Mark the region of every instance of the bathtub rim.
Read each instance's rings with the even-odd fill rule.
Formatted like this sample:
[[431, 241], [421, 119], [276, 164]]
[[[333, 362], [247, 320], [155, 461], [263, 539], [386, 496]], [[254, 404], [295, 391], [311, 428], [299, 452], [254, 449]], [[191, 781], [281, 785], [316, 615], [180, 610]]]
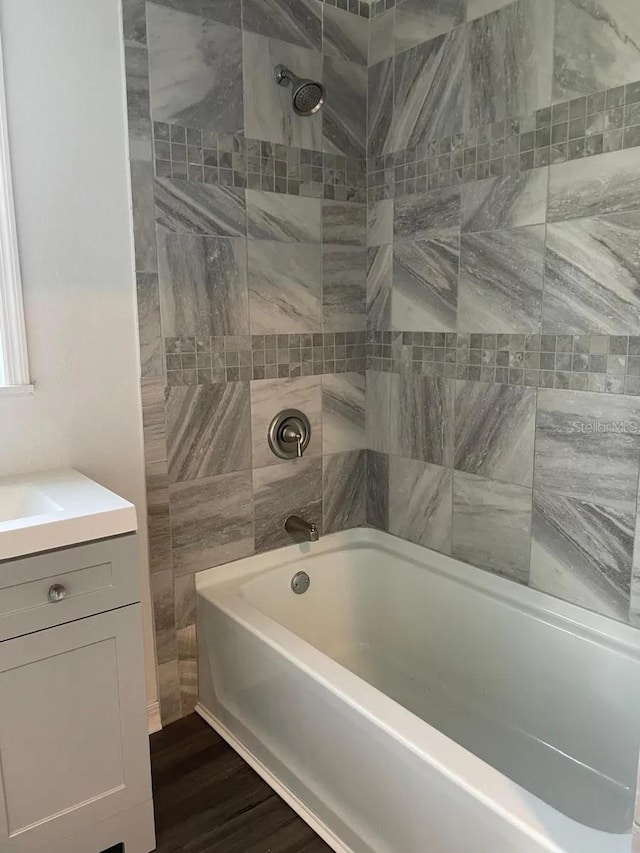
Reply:
[[[553, 624], [565, 630], [569, 625], [591, 642], [604, 643], [640, 661], [640, 633], [637, 629], [455, 559], [372, 528], [357, 528], [324, 536], [311, 550], [307, 544], [289, 546], [200, 572], [195, 577], [198, 621], [203, 605], [218, 609], [345, 703], [483, 805], [500, 820], [512, 825], [549, 853], [565, 853], [576, 850], [586, 853], [631, 853], [632, 826], [626, 833], [607, 833], [579, 823], [555, 809], [348, 669], [253, 605], [241, 593], [242, 587], [253, 579], [310, 555], [373, 545], [416, 563], [423, 562], [418, 568], [436, 572]], [[210, 710], [199, 702], [201, 716], [216, 719]], [[536, 804], [535, 814], [525, 806], [527, 802]], [[462, 572], [473, 572], [473, 580], [461, 576]], [[549, 837], [546, 827], [555, 831], [553, 838]]]

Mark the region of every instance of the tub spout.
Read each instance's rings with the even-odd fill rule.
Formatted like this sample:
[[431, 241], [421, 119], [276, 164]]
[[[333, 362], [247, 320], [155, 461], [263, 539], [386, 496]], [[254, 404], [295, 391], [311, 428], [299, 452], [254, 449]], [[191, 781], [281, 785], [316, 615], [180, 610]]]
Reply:
[[317, 527], [314, 523], [311, 523], [300, 517], [294, 515], [287, 518], [284, 526], [286, 531], [291, 534], [303, 534], [309, 542], [316, 542], [319, 538], [319, 533]]

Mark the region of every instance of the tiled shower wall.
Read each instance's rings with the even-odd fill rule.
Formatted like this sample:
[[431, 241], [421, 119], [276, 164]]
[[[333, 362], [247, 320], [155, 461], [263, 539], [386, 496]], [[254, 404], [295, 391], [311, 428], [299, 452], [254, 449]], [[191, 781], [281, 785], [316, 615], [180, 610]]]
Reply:
[[640, 105], [640, 16], [636, 0], [451, 0], [441, 3], [407, 0], [370, 21], [368, 145], [368, 327], [367, 426], [368, 520], [398, 535], [618, 619], [631, 621], [640, 608], [640, 559], [636, 558], [640, 445]]
[[[282, 527], [287, 515], [298, 512], [327, 532], [365, 522], [366, 212], [366, 115], [368, 20], [364, 10], [310, 0], [177, 0], [162, 2], [124, 1], [124, 14], [150, 536], [152, 589], [163, 723], [191, 711], [197, 694], [194, 573], [237, 558], [290, 543]], [[282, 462], [267, 447], [267, 425], [282, 408], [300, 408], [312, 423], [312, 441], [303, 461]], [[298, 119], [290, 108], [291, 91], [275, 85], [273, 67], [284, 62], [297, 74], [323, 80], [335, 95], [317, 117]]]

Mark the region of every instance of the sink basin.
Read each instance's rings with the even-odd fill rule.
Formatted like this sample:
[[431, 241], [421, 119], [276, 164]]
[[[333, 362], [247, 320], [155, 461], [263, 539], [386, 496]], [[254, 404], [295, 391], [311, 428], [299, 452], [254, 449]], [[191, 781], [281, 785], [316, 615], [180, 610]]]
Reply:
[[29, 484], [14, 484], [12, 485], [0, 485], [0, 523], [14, 520], [30, 518], [41, 515], [62, 512], [62, 507], [49, 498], [40, 490]]
[[136, 509], [132, 504], [73, 469], [63, 470], [0, 478], [0, 561], [133, 532], [137, 529]]

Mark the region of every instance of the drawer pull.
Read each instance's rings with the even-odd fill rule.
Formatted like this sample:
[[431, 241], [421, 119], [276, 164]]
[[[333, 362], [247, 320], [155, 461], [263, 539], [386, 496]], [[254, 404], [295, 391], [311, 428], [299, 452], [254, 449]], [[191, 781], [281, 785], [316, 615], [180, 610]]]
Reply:
[[62, 601], [66, 597], [67, 591], [63, 585], [59, 584], [54, 584], [49, 588], [48, 595], [48, 599], [50, 603], [56, 603]]

